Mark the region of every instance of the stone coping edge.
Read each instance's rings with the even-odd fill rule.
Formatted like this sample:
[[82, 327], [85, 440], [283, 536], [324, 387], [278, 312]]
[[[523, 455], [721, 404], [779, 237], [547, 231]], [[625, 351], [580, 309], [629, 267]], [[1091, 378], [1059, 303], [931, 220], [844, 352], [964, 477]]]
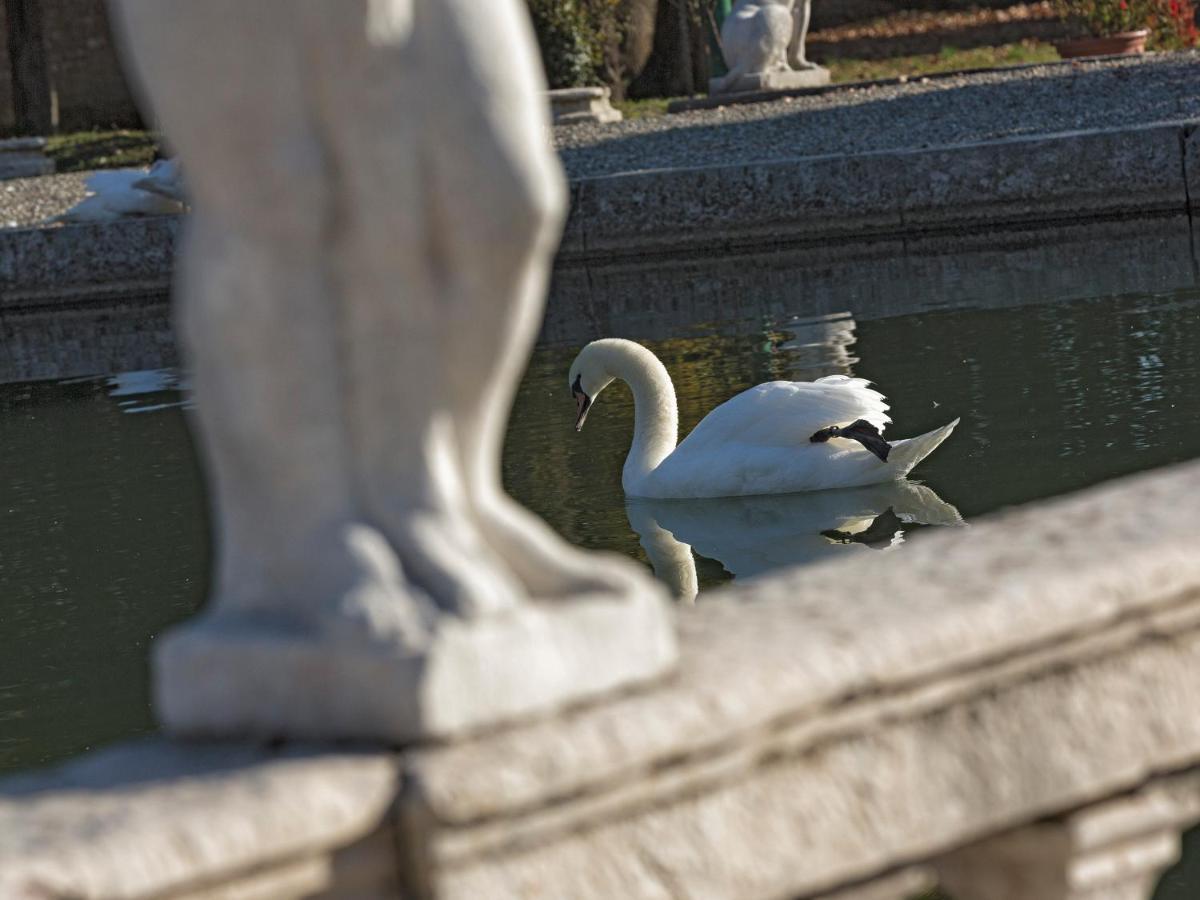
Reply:
[[251, 880], [279, 868], [287, 881], [301, 881], [300, 890], [235, 893], [239, 896], [314, 896], [330, 877], [327, 860], [388, 826], [400, 786], [401, 760], [397, 754], [379, 749], [293, 744], [277, 750], [250, 743], [175, 743], [158, 738], [125, 743], [88, 754], [57, 768], [15, 777], [0, 783], [0, 897], [10, 900], [49, 898], [232, 897], [212, 888]]
[[[570, 185], [570, 212], [557, 259], [558, 267], [661, 255], [721, 252], [805, 243], [840, 245], [993, 229], [1169, 213], [1185, 214], [1200, 204], [1196, 121], [1128, 128], [1066, 133], [927, 149], [821, 156], [725, 166], [638, 172], [576, 180]], [[98, 224], [0, 230], [0, 310], [167, 289], [180, 222], [172, 216]]]
[[560, 263], [609, 259], [621, 256], [721, 251], [802, 242], [838, 244], [1023, 225], [1189, 211], [1190, 203], [1200, 203], [1195, 123], [1183, 122], [1126, 129], [1087, 131], [928, 149], [824, 156], [730, 166], [640, 172], [581, 180], [573, 184], [571, 211], [559, 256]]

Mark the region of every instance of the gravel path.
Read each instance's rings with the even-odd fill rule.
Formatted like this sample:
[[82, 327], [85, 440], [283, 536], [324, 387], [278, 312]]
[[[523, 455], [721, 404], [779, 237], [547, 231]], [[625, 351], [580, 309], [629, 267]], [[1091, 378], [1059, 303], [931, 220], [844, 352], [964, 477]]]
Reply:
[[1052, 65], [912, 81], [904, 84], [845, 90], [760, 104], [744, 104], [603, 126], [579, 125], [558, 128], [556, 138], [570, 177], [575, 178], [641, 170], [769, 161], [804, 156], [940, 146], [1029, 135], [1200, 118], [1200, 53], [1192, 52], [1129, 60]]
[[49, 217], [61, 213], [82, 199], [86, 193], [84, 181], [88, 173], [69, 173], [46, 176], [0, 181], [0, 227], [21, 227], [36, 224]]
[[[804, 156], [940, 146], [1070, 130], [1139, 125], [1200, 118], [1200, 51], [1115, 61], [1053, 65], [911, 81], [904, 84], [832, 91], [826, 94], [634, 120], [612, 125], [580, 125], [555, 128], [555, 140], [571, 179], [643, 170], [771, 161]], [[0, 182], [0, 227], [27, 226], [64, 210], [84, 196], [83, 173]]]

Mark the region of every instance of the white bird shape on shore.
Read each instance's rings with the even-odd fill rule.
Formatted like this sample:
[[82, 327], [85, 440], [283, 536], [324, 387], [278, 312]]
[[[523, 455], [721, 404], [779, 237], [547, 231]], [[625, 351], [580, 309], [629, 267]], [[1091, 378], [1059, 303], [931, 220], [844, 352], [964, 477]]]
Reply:
[[885, 399], [864, 379], [835, 374], [812, 382], [770, 381], [742, 392], [710, 412], [679, 445], [676, 393], [666, 369], [653, 353], [637, 343], [621, 339], [602, 339], [584, 346], [570, 368], [569, 383], [577, 404], [576, 428], [581, 430], [589, 410], [602, 390], [618, 377], [629, 385], [634, 396], [635, 418], [633, 442], [623, 468], [622, 485], [628, 496], [660, 498], [696, 498], [798, 492], [867, 485], [902, 478], [951, 434], [959, 419], [918, 437], [888, 442], [881, 435], [889, 420]]
[[179, 160], [157, 160], [149, 169], [121, 169], [97, 171], [84, 182], [89, 193], [83, 200], [62, 214], [48, 219], [46, 223], [75, 223], [112, 221], [124, 217], [176, 214], [186, 211]]

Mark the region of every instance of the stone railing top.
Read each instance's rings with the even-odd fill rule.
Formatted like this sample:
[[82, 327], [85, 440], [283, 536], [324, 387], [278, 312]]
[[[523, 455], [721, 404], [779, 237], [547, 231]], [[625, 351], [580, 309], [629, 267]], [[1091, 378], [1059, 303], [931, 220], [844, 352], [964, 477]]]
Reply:
[[54, 771], [5, 781], [0, 789], [0, 897], [150, 897], [190, 884], [342, 846], [375, 830], [390, 808], [397, 791], [399, 763], [395, 754], [308, 749], [299, 745], [274, 753], [242, 744], [173, 744], [159, 739], [94, 753]]
[[808, 740], [820, 737], [822, 719], [866, 697], [936, 685], [950, 693], [974, 672], [1056, 664], [1057, 649], [1200, 598], [1200, 556], [1193, 531], [1164, 527], [1165, 511], [1194, 508], [1200, 501], [1200, 464], [1150, 474], [995, 516], [971, 528], [922, 536], [898, 555], [881, 554], [861, 562], [820, 565], [747, 584], [680, 615], [682, 658], [679, 674], [662, 687], [464, 743], [417, 752], [413, 760], [429, 808], [439, 821], [467, 825], [611, 789], [682, 760], [719, 756], [765, 731], [811, 727]]

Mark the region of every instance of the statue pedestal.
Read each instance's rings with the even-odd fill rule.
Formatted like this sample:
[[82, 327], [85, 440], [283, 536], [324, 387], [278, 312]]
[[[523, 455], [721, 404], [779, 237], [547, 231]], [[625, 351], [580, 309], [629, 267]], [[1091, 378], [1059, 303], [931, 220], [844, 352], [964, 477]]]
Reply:
[[652, 587], [647, 593], [623, 597], [583, 595], [552, 602], [529, 602], [504, 613], [470, 620], [440, 616], [424, 647], [413, 650], [396, 641], [351, 639], [316, 630], [289, 630], [276, 623], [242, 622], [228, 614], [212, 613], [179, 627], [155, 644], [155, 708], [166, 732], [183, 736], [233, 735], [360, 738], [395, 743], [450, 736], [550, 710], [666, 673], [677, 659], [674, 626], [663, 595]]
[[586, 123], [594, 123], [607, 124], [622, 121], [624, 114], [610, 105], [611, 89], [605, 86], [594, 86], [578, 88], [556, 89], [547, 91], [550, 101], [552, 119], [555, 125]]
[[710, 79], [709, 92], [711, 96], [721, 96], [739, 93], [778, 91], [824, 86], [830, 84], [830, 72], [821, 66], [812, 69], [747, 73], [731, 84], [724, 84], [722, 79]]

